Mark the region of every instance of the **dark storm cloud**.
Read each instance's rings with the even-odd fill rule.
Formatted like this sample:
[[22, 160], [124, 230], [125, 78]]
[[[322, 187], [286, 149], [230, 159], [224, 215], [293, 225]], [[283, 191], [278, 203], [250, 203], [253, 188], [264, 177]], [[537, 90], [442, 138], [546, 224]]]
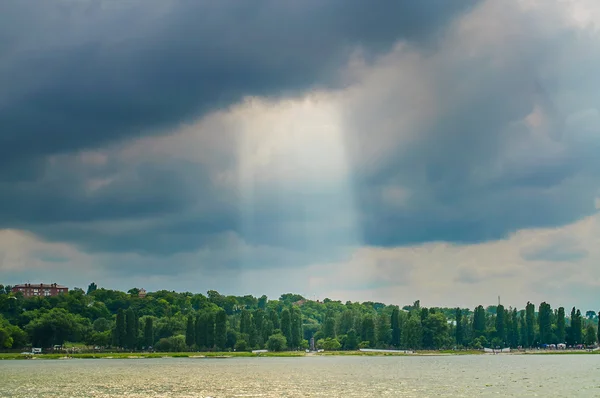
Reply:
[[[598, 212], [594, 202], [600, 191], [600, 159], [596, 154], [600, 149], [598, 116], [585, 115], [586, 122], [568, 122], [570, 112], [597, 108], [597, 99], [591, 100], [584, 92], [596, 90], [600, 85], [596, 76], [586, 76], [589, 88], [581, 91], [583, 97], [564, 99], [565, 77], [582, 72], [576, 61], [567, 69], [552, 69], [547, 53], [553, 52], [575, 60], [588, 55], [572, 51], [574, 37], [566, 32], [553, 42], [539, 39], [533, 27], [531, 41], [520, 44], [533, 49], [517, 54], [516, 61], [509, 59], [515, 55], [510, 53], [502, 68], [491, 68], [488, 61], [460, 59], [458, 66], [464, 66], [473, 73], [467, 74], [450, 59], [436, 77], [444, 82], [444, 89], [436, 94], [441, 109], [434, 120], [423, 123], [412, 132], [417, 139], [391, 140], [390, 146], [395, 145], [393, 155], [382, 158], [376, 167], [356, 170], [355, 191], [365, 243], [377, 246], [392, 246], [434, 241], [473, 243], [504, 238], [518, 229], [561, 226]], [[394, 202], [386, 199], [382, 193], [388, 187], [400, 187], [408, 192], [407, 198]], [[545, 117], [538, 131], [525, 125], [525, 119], [535, 111], [538, 106]], [[378, 104], [368, 104], [368, 120], [390, 118], [390, 114], [378, 113]], [[361, 120], [363, 114], [357, 113], [346, 121], [347, 128], [364, 127]], [[363, 136], [357, 131], [358, 149], [377, 138]], [[398, 129], [397, 137], [404, 133]]]
[[[530, 132], [522, 125], [514, 127], [533, 111], [539, 95], [559, 99], [565, 71], [557, 71], [543, 82], [549, 89], [540, 94], [541, 66], [547, 65], [548, 54], [568, 47], [572, 38], [550, 45], [534, 36], [520, 44], [524, 50], [518, 62], [494, 69], [487, 60], [465, 56], [441, 62], [429, 78], [438, 85], [436, 117], [414, 128], [417, 140], [402, 141], [402, 131], [392, 131], [392, 154], [375, 159], [376, 166], [365, 171], [356, 166], [353, 193], [335, 187], [306, 194], [306, 187], [258, 190], [251, 204], [243, 203], [242, 194], [217, 186], [204, 165], [170, 158], [126, 162], [113, 159], [95, 168], [65, 161], [52, 169], [46, 155], [103, 146], [162, 132], [236, 102], [245, 95], [288, 96], [318, 86], [335, 87], [339, 82], [337, 75], [356, 46], [365, 46], [367, 57], [384, 53], [398, 38], [407, 38], [420, 50], [428, 44], [436, 51], [452, 43], [436, 36], [451, 19], [474, 2], [442, 1], [395, 1], [376, 8], [369, 2], [340, 0], [327, 2], [140, 2], [136, 9], [130, 3], [70, 2], [41, 3], [32, 13], [19, 3], [3, 3], [0, 22], [0, 70], [0, 193], [0, 226], [30, 230], [49, 240], [73, 242], [88, 252], [133, 252], [164, 256], [216, 245], [214, 236], [232, 233], [248, 244], [278, 249], [277, 255], [264, 253], [256, 257], [244, 251], [221, 260], [221, 264], [259, 266], [261, 262], [285, 265], [332, 259], [332, 247], [365, 243], [377, 246], [392, 246], [433, 241], [477, 242], [500, 238], [520, 228], [565, 225], [595, 211], [593, 199], [597, 195], [600, 166], [596, 125], [585, 122], [592, 138], [570, 141], [582, 128], [566, 123], [560, 107], [541, 100], [545, 111], [551, 113], [553, 138], [566, 155], [546, 161], [535, 157], [547, 151], [534, 142], [529, 147], [531, 163], [511, 162], [511, 143], [530, 140]], [[373, 102], [356, 109], [345, 123], [344, 133], [357, 136], [360, 143], [381, 139], [379, 127], [403, 112], [392, 96], [382, 105], [375, 94]], [[381, 195], [387, 187], [400, 187], [409, 193], [402, 203], [391, 203]], [[335, 203], [343, 194], [354, 197], [357, 209]], [[598, 79], [590, 79], [587, 90], [597, 92]], [[579, 101], [573, 109], [587, 109], [591, 104]], [[343, 218], [357, 216], [354, 226]], [[89, 185], [96, 181], [102, 186], [96, 190]], [[140, 265], [122, 272], [138, 272]], [[405, 95], [402, 87], [395, 96]]]
[[376, 4], [355, 0], [288, 2], [265, 0], [249, 2], [230, 1], [120, 2], [64, 1], [51, 2], [3, 2], [0, 6], [0, 81], [3, 88], [0, 99], [0, 178], [10, 179], [13, 172], [24, 173], [16, 163], [24, 158], [87, 148], [127, 137], [158, 133], [169, 127], [196, 118], [204, 112], [227, 106], [246, 95], [278, 95], [336, 83], [336, 73], [357, 46], [376, 52], [385, 50], [399, 38], [421, 41], [434, 34], [459, 12], [472, 5], [476, 0], [454, 1], [389, 1]]
[[[260, 244], [296, 241], [305, 248], [300, 232], [283, 231], [280, 224], [304, 211], [304, 204], [292, 203], [285, 210], [257, 205], [261, 228], [243, 229], [240, 206], [230, 194], [216, 189], [201, 166], [168, 161], [130, 166], [110, 160], [107, 166], [92, 170], [75, 162], [52, 168], [46, 157], [165, 132], [212, 110], [224, 108], [247, 95], [281, 96], [339, 83], [337, 73], [354, 50], [360, 46], [367, 56], [385, 52], [398, 38], [423, 43], [438, 34], [455, 17], [477, 1], [388, 1], [377, 5], [355, 0], [284, 2], [265, 0], [253, 2], [221, 1], [150, 2], [66, 1], [29, 3], [14, 1], [0, 3], [0, 161], [0, 228], [23, 228], [51, 240], [75, 242], [87, 250], [146, 251], [160, 254], [192, 250], [206, 243], [211, 234], [232, 231], [250, 234], [249, 240]], [[88, 185], [91, 179], [107, 179], [107, 186], [90, 193]], [[143, 219], [151, 219], [139, 227], [123, 228], [115, 223]], [[112, 228], [100, 225], [105, 220]]]

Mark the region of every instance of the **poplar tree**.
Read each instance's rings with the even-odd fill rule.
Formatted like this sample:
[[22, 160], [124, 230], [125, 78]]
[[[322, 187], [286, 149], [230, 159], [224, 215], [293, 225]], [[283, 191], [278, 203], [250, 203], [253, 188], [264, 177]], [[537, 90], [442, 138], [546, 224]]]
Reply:
[[370, 346], [374, 347], [376, 343], [375, 328], [375, 323], [374, 319], [372, 315], [365, 315], [362, 320], [361, 336], [363, 341], [369, 342]]
[[389, 317], [382, 313], [378, 317], [377, 321], [376, 332], [376, 345], [384, 348], [388, 346], [390, 342], [391, 334], [390, 321]]
[[517, 347], [519, 344], [519, 329], [518, 318], [517, 309], [513, 308], [511, 315], [512, 330], [511, 347]]
[[249, 334], [250, 329], [250, 325], [251, 319], [249, 310], [243, 309], [240, 316], [240, 333], [243, 334]]
[[129, 308], [126, 313], [126, 337], [125, 344], [127, 348], [131, 350], [135, 349], [137, 345], [138, 331], [136, 328], [138, 324], [136, 317], [137, 317], [133, 309]]
[[583, 342], [583, 329], [582, 318], [581, 313], [579, 309], [577, 309], [575, 315], [575, 321], [573, 324], [574, 332], [573, 336], [576, 344], [582, 344]]
[[473, 328], [474, 337], [479, 337], [485, 334], [486, 321], [485, 316], [485, 311], [482, 305], [480, 305], [475, 308], [473, 318], [473, 324], [472, 328]]
[[195, 330], [194, 319], [193, 315], [190, 314], [187, 319], [186, 331], [185, 338], [186, 344], [188, 347], [192, 347], [195, 343]]
[[144, 345], [147, 347], [153, 346], [154, 342], [153, 318], [148, 316], [145, 320], [144, 331]]
[[253, 325], [254, 325], [256, 345], [261, 346], [264, 344], [265, 340], [263, 340], [263, 336], [264, 318], [265, 314], [263, 310], [259, 309], [254, 312], [252, 316]]
[[217, 311], [215, 316], [214, 341], [217, 348], [221, 350], [225, 348], [227, 337], [227, 316], [225, 310], [221, 309]]
[[405, 323], [402, 333], [402, 346], [408, 349], [418, 349], [421, 347], [422, 337], [422, 328], [420, 316], [417, 314], [411, 314], [408, 319]]
[[547, 344], [551, 343], [552, 336], [551, 311], [552, 311], [550, 305], [545, 302], [542, 302], [539, 307], [538, 312], [538, 320], [540, 339], [540, 344]]
[[401, 343], [401, 336], [400, 319], [399, 308], [394, 306], [391, 316], [390, 320], [392, 333], [391, 334], [391, 345], [395, 347], [399, 347]]
[[600, 345], [600, 310], [598, 313], [598, 320], [597, 337], [597, 341]]
[[295, 349], [300, 347], [301, 345], [303, 335], [302, 324], [302, 316], [301, 312], [299, 308], [294, 305], [291, 310], [291, 341], [290, 346]]
[[207, 312], [205, 315], [205, 319], [204, 324], [206, 332], [205, 337], [206, 335], [206, 346], [209, 350], [214, 348], [215, 344], [215, 314], [212, 312]]
[[525, 315], [526, 328], [527, 344], [528, 348], [533, 346], [535, 334], [534, 327], [534, 314], [535, 308], [532, 303], [528, 302], [526, 306]]
[[527, 328], [525, 318], [525, 311], [521, 311], [520, 314], [519, 321], [520, 339], [520, 343], [522, 347], [527, 347]]
[[336, 336], [335, 329], [336, 331], [336, 325], [335, 318], [331, 312], [328, 312], [323, 322], [322, 330], [324, 338], [335, 338]]
[[505, 318], [505, 310], [503, 305], [499, 304], [497, 307], [495, 323], [496, 333], [496, 337], [499, 338], [503, 345], [506, 341]]
[[119, 308], [117, 312], [116, 321], [114, 332], [114, 336], [113, 341], [115, 346], [119, 347], [123, 347], [126, 342], [126, 335], [127, 333], [125, 317], [125, 313], [123, 309]]
[[283, 335], [286, 339], [288, 346], [291, 342], [291, 316], [290, 312], [286, 307], [281, 313], [281, 330]]
[[195, 319], [195, 342], [198, 349], [206, 348], [206, 328], [204, 324], [204, 318], [203, 314], [198, 314]]
[[564, 307], [559, 307], [557, 315], [556, 324], [556, 332], [558, 340], [561, 343], [565, 343], [566, 335], [565, 313], [565, 311]]

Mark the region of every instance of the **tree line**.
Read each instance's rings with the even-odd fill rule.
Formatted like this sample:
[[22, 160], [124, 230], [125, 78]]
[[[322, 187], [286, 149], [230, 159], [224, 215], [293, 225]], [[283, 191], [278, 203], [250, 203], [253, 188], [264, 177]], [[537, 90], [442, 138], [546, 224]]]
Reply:
[[14, 294], [9, 286], [0, 285], [0, 349], [20, 349], [30, 346], [48, 348], [69, 342], [115, 350], [212, 351], [267, 349], [273, 351], [308, 349], [311, 337], [315, 340], [317, 348], [328, 350], [354, 350], [362, 348], [427, 349], [538, 347], [562, 343], [572, 347], [594, 345], [598, 340], [598, 314], [588, 310], [584, 315], [574, 306], [568, 314], [562, 306], [554, 310], [546, 301], [536, 306], [528, 301], [524, 309], [506, 308], [502, 305], [484, 307], [480, 305], [471, 310], [464, 308], [424, 308], [419, 301], [403, 307], [374, 302], [313, 301], [296, 294], [285, 294], [273, 301], [264, 296], [225, 296], [211, 289], [206, 295], [162, 290], [140, 297], [138, 288], [124, 292], [101, 288], [92, 282], [87, 290], [75, 289], [59, 296], [26, 298], [19, 292]]

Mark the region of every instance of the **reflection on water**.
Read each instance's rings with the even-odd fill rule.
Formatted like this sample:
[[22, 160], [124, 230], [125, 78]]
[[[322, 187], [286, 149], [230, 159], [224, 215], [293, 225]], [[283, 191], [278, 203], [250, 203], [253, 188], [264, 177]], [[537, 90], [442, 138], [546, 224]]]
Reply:
[[250, 397], [363, 397], [367, 396], [412, 397], [444, 396], [451, 397], [498, 396], [576, 396], [589, 397], [600, 396], [600, 356], [591, 355], [529, 356], [486, 355], [480, 356], [426, 357], [332, 357], [197, 359], [188, 358], [142, 359], [129, 360], [121, 359], [0, 361], [0, 397]]

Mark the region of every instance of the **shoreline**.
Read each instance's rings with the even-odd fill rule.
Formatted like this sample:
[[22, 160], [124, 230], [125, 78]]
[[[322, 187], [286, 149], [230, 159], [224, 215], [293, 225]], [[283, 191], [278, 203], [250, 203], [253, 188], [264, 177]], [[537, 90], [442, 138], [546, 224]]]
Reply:
[[378, 352], [343, 351], [315, 352], [308, 353], [300, 351], [269, 352], [257, 354], [249, 352], [175, 352], [153, 353], [126, 353], [122, 352], [108, 353], [43, 354], [27, 355], [19, 353], [0, 353], [0, 360], [54, 360], [87, 359], [147, 359], [170, 358], [208, 359], [253, 358], [267, 357], [290, 358], [341, 356], [366, 356], [381, 357], [385, 356], [406, 357], [468, 356], [491, 355], [526, 355], [593, 355], [600, 354], [600, 351], [536, 351], [519, 351], [493, 354], [474, 350], [467, 351], [416, 351], [412, 353]]

